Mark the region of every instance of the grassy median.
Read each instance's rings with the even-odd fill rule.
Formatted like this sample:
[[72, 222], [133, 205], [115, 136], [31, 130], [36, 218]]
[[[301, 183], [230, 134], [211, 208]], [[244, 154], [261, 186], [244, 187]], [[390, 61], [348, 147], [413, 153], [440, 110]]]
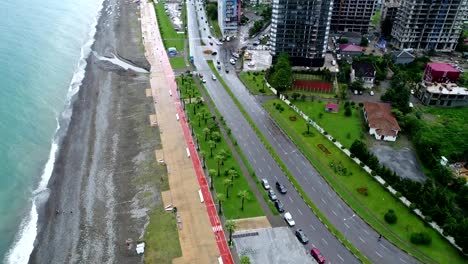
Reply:
[[249, 90], [252, 94], [259, 95], [273, 95], [273, 93], [265, 84], [264, 78], [266, 73], [262, 72], [242, 72], [238, 75], [240, 79]]

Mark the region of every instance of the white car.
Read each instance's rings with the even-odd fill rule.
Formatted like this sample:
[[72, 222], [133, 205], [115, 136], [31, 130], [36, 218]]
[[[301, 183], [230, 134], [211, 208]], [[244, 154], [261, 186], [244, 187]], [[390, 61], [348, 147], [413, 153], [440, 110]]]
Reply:
[[233, 59], [230, 59], [230, 63], [233, 65], [237, 64], [235, 63], [237, 62]]
[[266, 189], [264, 190], [269, 190], [270, 188], [270, 186], [267, 180], [265, 178], [261, 180], [262, 186]]
[[216, 80], [216, 77], [213, 73], [212, 78], [212, 80]]
[[202, 83], [206, 83], [206, 81], [203, 77], [202, 82]]
[[292, 218], [291, 214], [288, 212], [287, 211], [284, 215], [284, 218], [290, 227], [295, 226], [295, 222]]

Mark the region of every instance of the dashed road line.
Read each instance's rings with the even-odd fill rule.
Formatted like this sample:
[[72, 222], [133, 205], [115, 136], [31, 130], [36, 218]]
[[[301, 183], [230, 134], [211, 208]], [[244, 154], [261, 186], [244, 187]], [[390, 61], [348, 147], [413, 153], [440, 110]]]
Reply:
[[365, 229], [362, 230], [368, 235], [371, 234]]
[[383, 258], [383, 256], [376, 251], [374, 252], [381, 258]]
[[333, 210], [331, 210], [334, 215], [337, 216], [338, 216], [336, 212]]
[[363, 241], [361, 242], [364, 243], [365, 243], [365, 241], [362, 237], [358, 236], [359, 240]]
[[299, 209], [297, 209], [300, 215], [303, 215], [302, 211], [298, 208]]
[[292, 200], [291, 196], [288, 196], [289, 200], [292, 202], [293, 202], [293, 198]]
[[311, 230], [316, 230], [314, 226], [312, 224], [308, 225], [313, 229]]
[[349, 230], [350, 226], [345, 223], [344, 224]]
[[380, 242], [379, 244], [380, 246], [384, 248], [384, 249], [388, 251], [388, 248], [382, 244]]
[[328, 245], [328, 242], [323, 238], [321, 238], [322, 241], [327, 245]]
[[409, 263], [401, 258], [399, 258], [400, 261], [404, 263]]
[[338, 254], [337, 253], [338, 258], [340, 258], [343, 263], [344, 261], [344, 259]]
[[322, 198], [321, 199], [324, 204], [327, 204], [325, 200]]

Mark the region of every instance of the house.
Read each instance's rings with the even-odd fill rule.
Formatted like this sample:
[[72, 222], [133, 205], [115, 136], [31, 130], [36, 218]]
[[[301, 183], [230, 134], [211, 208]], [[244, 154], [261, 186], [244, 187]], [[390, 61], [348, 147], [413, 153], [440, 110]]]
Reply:
[[423, 82], [419, 84], [416, 91], [416, 95], [421, 101], [424, 105], [441, 106], [453, 107], [456, 106], [468, 106], [468, 89], [463, 87], [459, 87], [456, 83], [435, 83], [423, 81]]
[[340, 52], [342, 56], [348, 56], [352, 57], [359, 56], [363, 54], [363, 50], [362, 47], [356, 45], [350, 44], [341, 44], [339, 47]]
[[325, 110], [325, 111], [329, 112], [336, 113], [339, 111], [339, 106], [338, 104], [328, 103], [327, 105], [326, 103]]
[[404, 51], [398, 51], [392, 52], [392, 58], [394, 63], [397, 64], [408, 64], [414, 61], [415, 57], [415, 56], [407, 51], [403, 50]]
[[372, 63], [363, 61], [361, 62], [356, 62], [356, 61], [352, 63], [351, 73], [350, 74], [350, 78], [351, 82], [353, 82], [359, 79], [362, 80], [365, 88], [372, 88], [373, 86], [374, 81], [376, 72], [374, 67]]
[[396, 141], [397, 136], [399, 131], [401, 130], [396, 119], [394, 117], [391, 112], [391, 108], [390, 104], [383, 103], [369, 102], [364, 102], [363, 112], [364, 110], [364, 116], [369, 127], [369, 134], [374, 136], [377, 140]]
[[435, 82], [442, 83], [451, 82], [455, 83], [459, 78], [461, 74], [460, 70], [459, 70], [450, 64], [448, 63], [427, 63], [424, 73], [423, 78], [424, 81], [429, 82]]

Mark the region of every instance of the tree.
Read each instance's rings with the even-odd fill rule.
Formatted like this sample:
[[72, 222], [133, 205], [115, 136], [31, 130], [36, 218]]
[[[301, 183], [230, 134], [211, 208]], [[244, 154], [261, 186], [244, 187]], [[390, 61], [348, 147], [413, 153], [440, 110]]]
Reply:
[[221, 165], [225, 166], [224, 165], [224, 161], [225, 161], [230, 157], [229, 153], [225, 150], [224, 149], [220, 149], [218, 153], [218, 154], [223, 156], [225, 158], [222, 161]]
[[228, 200], [229, 196], [229, 189], [232, 185], [232, 181], [229, 179], [224, 179], [223, 183], [226, 188], [226, 197]]
[[229, 169], [228, 171], [228, 175], [233, 183], [235, 177], [236, 179], [239, 175], [238, 172], [234, 169]]
[[220, 176], [220, 169], [222, 161], [226, 158], [222, 155], [218, 154], [215, 157], [216, 162], [217, 160], [217, 176]]
[[350, 41], [346, 38], [343, 38], [343, 37], [339, 39], [338, 42], [338, 43], [342, 44], [346, 44]]
[[306, 99], [306, 95], [305, 94], [301, 94], [301, 96], [300, 96], [302, 101], [305, 101]]
[[240, 260], [240, 264], [251, 264], [250, 258], [249, 257], [244, 255], [245, 256], [241, 256]]
[[360, 79], [359, 79], [355, 81], [350, 84], [349, 87], [352, 91], [355, 90], [359, 91], [363, 91], [364, 89], [364, 82]]
[[206, 152], [202, 150], [200, 151], [200, 155], [202, 158], [202, 167], [205, 168], [206, 168], [205, 160], [206, 158]]
[[210, 132], [211, 132], [209, 128], [205, 127], [203, 130], [204, 139], [205, 143], [208, 137], [209, 134], [210, 136]]
[[294, 94], [293, 92], [291, 96], [294, 102], [295, 101], [300, 97], [300, 94], [296, 92], [294, 92]]
[[308, 136], [310, 133], [310, 124], [307, 120], [306, 122], [307, 132]]
[[348, 117], [352, 115], [352, 112], [351, 107], [345, 107], [345, 110], [344, 115]]
[[222, 212], [222, 202], [224, 202], [225, 198], [223, 193], [216, 193], [216, 197], [218, 201], [218, 214], [220, 214], [221, 216]]
[[213, 190], [214, 186], [214, 175], [218, 174], [217, 173], [216, 170], [212, 169], [209, 169], [208, 173], [210, 177], [210, 189]]
[[240, 190], [237, 195], [241, 198], [241, 209], [243, 212], [244, 208], [244, 204], [245, 200], [249, 200], [250, 199], [250, 195], [248, 191], [246, 190]]
[[220, 132], [216, 131], [213, 131], [211, 134], [211, 139], [215, 142], [220, 142], [221, 138], [221, 136]]
[[210, 20], [217, 20], [218, 16], [218, 10], [217, 12], [218, 7], [217, 6], [217, 2], [211, 2], [207, 5], [206, 6], [206, 11], [207, 15]]
[[369, 43], [369, 41], [366, 37], [362, 37], [361, 39], [360, 46], [365, 47], [367, 47]]
[[212, 159], [213, 155], [213, 149], [214, 149], [216, 145], [214, 141], [210, 140], [209, 139], [208, 143], [210, 150], [210, 156]]
[[[198, 121], [198, 127], [201, 127], [201, 123], [202, 115], [201, 113], [196, 113], [196, 117]], [[194, 110], [196, 107], [197, 106], [193, 106]]]
[[231, 245], [232, 241], [232, 235], [235, 230], [236, 230], [237, 226], [235, 221], [231, 220], [227, 220], [225, 224], [225, 226], [227, 230], [229, 233], [229, 242]]

